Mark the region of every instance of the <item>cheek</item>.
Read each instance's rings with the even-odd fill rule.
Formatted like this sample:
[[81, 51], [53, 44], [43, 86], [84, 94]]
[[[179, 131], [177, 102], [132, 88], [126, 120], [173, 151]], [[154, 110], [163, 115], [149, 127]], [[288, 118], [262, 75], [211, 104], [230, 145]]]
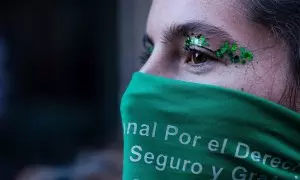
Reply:
[[288, 87], [288, 78], [287, 78], [289, 70], [289, 66], [287, 63], [283, 62], [272, 63], [268, 61], [263, 62], [263, 61], [255, 63], [250, 68], [252, 68], [247, 70], [247, 76], [246, 81], [248, 85], [247, 86], [247, 91], [252, 94], [263, 97], [270, 100], [275, 102], [279, 102], [281, 98], [285, 91], [286, 87]]
[[283, 63], [279, 66], [275, 66], [261, 63], [257, 62], [252, 63], [247, 65], [233, 65], [225, 66], [221, 65], [217, 67], [216, 71], [207, 74], [197, 75], [183, 70], [178, 73], [176, 79], [191, 82], [197, 83], [214, 85], [223, 87], [242, 91], [259, 96], [264, 98], [275, 102], [279, 102], [284, 92], [286, 85], [287, 80], [286, 75], [288, 71], [287, 66]]
[[183, 70], [180, 71], [177, 78], [178, 79], [182, 80], [196, 83], [213, 85], [217, 86], [221, 86], [227, 88], [235, 89], [239, 90], [244, 89], [250, 89], [246, 86], [248, 86], [245, 70], [246, 70], [245, 66], [231, 65], [225, 66], [222, 64], [217, 64], [213, 71], [199, 75]]

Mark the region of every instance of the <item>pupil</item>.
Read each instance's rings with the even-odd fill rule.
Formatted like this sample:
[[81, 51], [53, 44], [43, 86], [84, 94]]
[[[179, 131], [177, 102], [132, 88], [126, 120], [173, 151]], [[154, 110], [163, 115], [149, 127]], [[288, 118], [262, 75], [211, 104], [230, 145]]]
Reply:
[[207, 61], [207, 57], [206, 59], [201, 53], [196, 53], [193, 55], [193, 59], [194, 63], [202, 63]]

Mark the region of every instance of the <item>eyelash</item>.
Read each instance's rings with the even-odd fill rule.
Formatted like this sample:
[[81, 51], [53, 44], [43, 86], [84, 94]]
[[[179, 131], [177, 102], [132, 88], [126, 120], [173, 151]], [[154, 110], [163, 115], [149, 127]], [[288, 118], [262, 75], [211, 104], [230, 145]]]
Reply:
[[143, 52], [142, 53], [139, 58], [140, 58], [140, 61], [143, 66], [146, 62], [147, 62], [151, 55], [151, 52], [148, 52], [148, 50], [146, 50]]
[[[193, 66], [196, 66], [206, 62], [210, 60], [219, 60], [215, 57], [214, 56], [214, 52], [211, 50], [207, 48], [191, 47], [186, 47], [185, 49], [187, 52], [188, 53], [186, 58], [185, 63], [187, 63]], [[200, 61], [201, 62], [197, 63], [195, 61], [197, 57], [200, 57]]]
[[139, 58], [140, 58], [141, 64], [144, 65], [150, 57], [154, 48], [154, 45], [150, 39], [146, 36], [143, 37], [143, 42], [144, 52], [142, 52], [142, 53]]
[[[193, 66], [196, 66], [207, 61], [212, 60], [219, 60], [212, 54], [215, 54], [215, 52], [209, 49], [205, 48], [197, 48], [193, 47], [189, 46], [191, 47], [184, 47], [186, 59], [185, 57], [185, 63], [189, 64]], [[150, 57], [152, 53], [149, 49], [151, 49], [154, 47], [148, 47], [144, 46], [145, 50], [140, 57], [141, 63], [141, 64], [145, 64]], [[201, 57], [201, 62], [199, 63], [189, 63], [195, 60], [193, 56]], [[208, 52], [203, 52], [206, 51]]]

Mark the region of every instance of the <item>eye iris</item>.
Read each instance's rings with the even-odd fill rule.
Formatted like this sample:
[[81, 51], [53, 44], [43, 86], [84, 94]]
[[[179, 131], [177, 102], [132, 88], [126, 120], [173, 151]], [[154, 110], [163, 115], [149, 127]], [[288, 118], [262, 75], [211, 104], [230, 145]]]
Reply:
[[196, 52], [192, 54], [191, 59], [192, 63], [196, 64], [203, 63], [207, 61], [207, 59], [202, 53]]

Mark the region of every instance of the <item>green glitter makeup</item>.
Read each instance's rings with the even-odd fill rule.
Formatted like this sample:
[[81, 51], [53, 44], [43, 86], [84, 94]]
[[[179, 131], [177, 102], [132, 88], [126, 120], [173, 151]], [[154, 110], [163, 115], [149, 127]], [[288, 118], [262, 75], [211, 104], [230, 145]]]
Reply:
[[[245, 64], [252, 61], [254, 57], [253, 53], [243, 47], [239, 47], [234, 41], [234, 43], [224, 42], [221, 46], [220, 48], [215, 51], [214, 51], [210, 50], [214, 53], [217, 58], [222, 59], [228, 60], [232, 63], [238, 64], [237, 63]], [[190, 49], [190, 47], [195, 46], [209, 50], [207, 47], [209, 47], [209, 43], [207, 41], [206, 37], [202, 35], [198, 35], [200, 36], [188, 36], [185, 42], [185, 47], [186, 49]]]
[[245, 64], [252, 61], [254, 57], [253, 53], [243, 47], [237, 47], [239, 46], [235, 43], [230, 44], [229, 42], [225, 42], [216, 52], [216, 56], [219, 58], [223, 58], [227, 56], [232, 63], [238, 63]]
[[154, 48], [152, 47], [148, 47], [147, 49], [147, 53], [152, 54]]
[[185, 42], [185, 46], [193, 46], [204, 47], [208, 47], [209, 45], [206, 39], [203, 35], [198, 35], [200, 36], [187, 37], [186, 41]]

